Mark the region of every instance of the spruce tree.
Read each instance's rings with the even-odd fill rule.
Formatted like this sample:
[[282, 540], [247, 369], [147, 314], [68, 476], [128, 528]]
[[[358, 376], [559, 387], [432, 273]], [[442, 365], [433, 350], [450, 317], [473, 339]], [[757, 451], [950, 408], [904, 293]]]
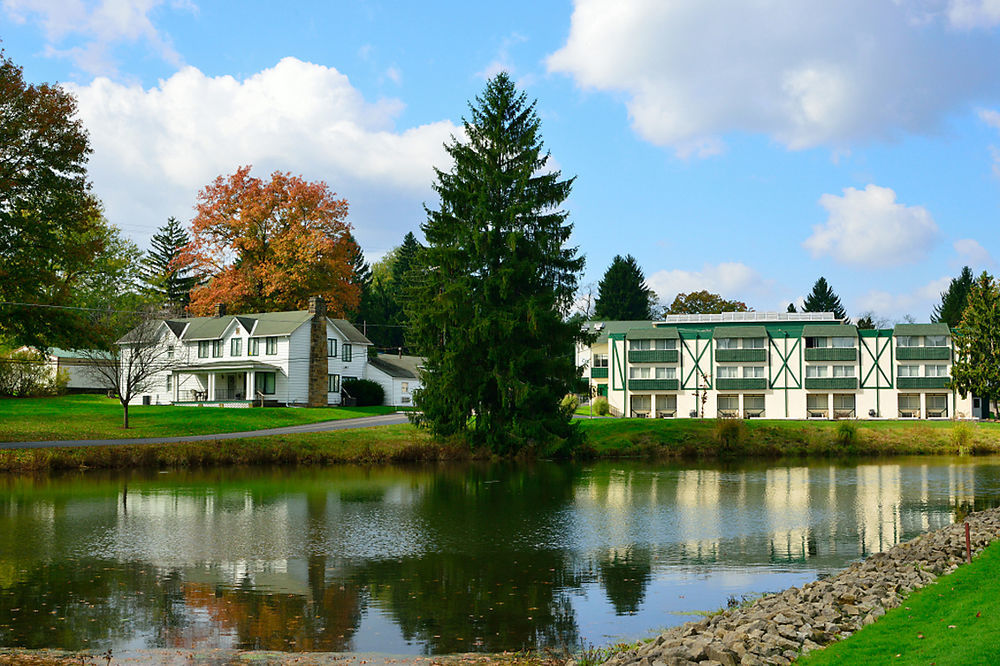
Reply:
[[505, 72], [490, 80], [463, 120], [465, 140], [454, 139], [445, 146], [454, 164], [449, 172], [437, 170], [435, 188], [441, 207], [429, 211], [423, 229], [428, 246], [421, 252], [407, 302], [413, 339], [427, 357], [423, 389], [416, 395], [424, 423], [437, 435], [458, 435], [503, 455], [531, 445], [546, 446], [556, 442], [572, 442], [576, 431], [558, 401], [573, 388], [578, 372], [566, 349], [580, 334], [580, 328], [566, 319], [583, 263], [575, 247], [566, 247], [572, 227], [560, 206], [570, 193], [573, 179], [562, 179], [561, 172], [544, 170], [550, 155], [544, 151], [535, 103], [528, 103]]
[[151, 239], [151, 248], [141, 261], [141, 276], [144, 292], [161, 306], [169, 310], [180, 311], [187, 307], [190, 301], [190, 292], [199, 282], [198, 276], [192, 274], [190, 268], [179, 266], [175, 263], [183, 248], [189, 244], [190, 238], [177, 219], [171, 216]]
[[834, 313], [837, 319], [846, 320], [847, 316], [839, 298], [828, 284], [824, 277], [820, 277], [816, 282], [811, 292], [804, 300], [802, 312], [830, 312]]
[[936, 323], [946, 323], [953, 328], [958, 326], [968, 301], [968, 295], [975, 278], [970, 268], [965, 266], [958, 277], [952, 279], [947, 290], [941, 294], [941, 303], [935, 306], [932, 313], [931, 320]]
[[985, 399], [992, 412], [997, 413], [996, 404], [1000, 396], [1000, 287], [993, 277], [984, 272], [972, 284], [968, 293], [968, 302], [959, 324], [954, 333], [955, 356], [952, 368], [952, 386], [965, 398], [970, 392]]
[[642, 270], [630, 254], [624, 258], [617, 254], [599, 283], [594, 315], [596, 319], [617, 320], [645, 320], [653, 318], [653, 305], [655, 301], [655, 293], [648, 287]]

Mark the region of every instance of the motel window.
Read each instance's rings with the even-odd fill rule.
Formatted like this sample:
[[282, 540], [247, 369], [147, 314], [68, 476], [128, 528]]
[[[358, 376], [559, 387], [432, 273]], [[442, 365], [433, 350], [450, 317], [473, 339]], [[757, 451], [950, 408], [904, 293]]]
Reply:
[[806, 337], [806, 348], [824, 348], [828, 346], [828, 338], [824, 337]]
[[855, 346], [855, 342], [854, 338], [848, 337], [833, 337], [832, 340], [832, 347], [841, 348], [852, 348]]
[[656, 367], [655, 370], [655, 379], [676, 379], [676, 368], [672, 367]]
[[677, 341], [674, 339], [658, 339], [654, 341], [656, 350], [672, 350], [676, 349], [676, 345]]
[[762, 413], [765, 408], [765, 399], [763, 395], [744, 395], [744, 410], [747, 412]]
[[651, 407], [651, 395], [633, 395], [631, 398], [631, 407], [633, 412], [649, 412]]
[[254, 375], [255, 379], [255, 391], [267, 395], [273, 395], [275, 392], [275, 373], [271, 372], [258, 372]]
[[593, 354], [593, 368], [608, 368], [608, 354]]
[[834, 402], [834, 409], [839, 412], [849, 411], [854, 412], [856, 404], [855, 394], [836, 394], [833, 396]]
[[342, 358], [343, 362], [352, 362], [352, 345], [346, 343], [342, 345]]
[[919, 346], [919, 337], [915, 336], [897, 336], [897, 347], [915, 347]]
[[739, 348], [738, 344], [739, 340], [735, 338], [721, 338], [717, 340], [717, 349], [735, 349]]
[[735, 366], [719, 366], [717, 369], [717, 377], [721, 379], [736, 378], [738, 377], [738, 368]]
[[814, 411], [827, 410], [828, 406], [828, 395], [824, 393], [825, 394], [807, 394], [807, 410]]
[[920, 377], [920, 365], [900, 365], [898, 369], [898, 377]]
[[238, 357], [242, 355], [242, 338], [231, 338], [231, 348], [230, 355], [234, 357]]
[[631, 367], [629, 370], [629, 375], [630, 379], [649, 379], [651, 375], [651, 369], [648, 367]]
[[265, 338], [266, 345], [265, 354], [268, 355], [277, 355], [277, 344], [278, 338], [273, 336]]
[[645, 339], [639, 339], [635, 340], [629, 340], [629, 347], [630, 351], [645, 351], [651, 349], [651, 340]]
[[207, 358], [209, 354], [209, 341], [198, 341], [198, 358]]
[[833, 368], [833, 377], [848, 378], [853, 378], [855, 375], [855, 369], [853, 365], [835, 365]]
[[743, 338], [742, 341], [744, 349], [762, 349], [765, 347], [765, 343], [764, 338]]
[[763, 378], [765, 375], [763, 366], [746, 366], [742, 368], [743, 376], [745, 378]]
[[337, 339], [333, 338], [328, 338], [327, 342], [328, 350], [328, 357], [335, 357], [338, 355], [337, 348]]
[[934, 412], [933, 416], [939, 416], [937, 417], [947, 416], [948, 410], [948, 406], [947, 395], [941, 394], [928, 394], [926, 397], [926, 408], [928, 412], [928, 416], [932, 416], [931, 412]]
[[925, 336], [925, 346], [930, 347], [943, 347], [947, 346], [946, 336]]
[[676, 412], [677, 406], [677, 395], [657, 395], [655, 402], [657, 412]]
[[898, 397], [898, 405], [900, 411], [916, 412], [919, 413], [920, 409], [920, 396], [917, 394], [900, 394]]
[[719, 395], [717, 401], [718, 408], [719, 412], [738, 412], [739, 408], [739, 400], [738, 396], [732, 395]]
[[340, 391], [340, 375], [336, 374], [328, 374], [328, 392], [332, 393], [336, 393]]
[[947, 366], [948, 365], [939, 364], [935, 365], [925, 365], [925, 376], [930, 377], [948, 377]]
[[248, 356], [255, 356], [259, 355], [260, 351], [259, 346], [260, 338], [250, 338], [248, 346]]
[[212, 340], [212, 356], [215, 358], [219, 358], [223, 356], [223, 347], [222, 340]]
[[823, 378], [828, 376], [829, 366], [824, 366], [808, 365], [806, 368], [806, 378]]

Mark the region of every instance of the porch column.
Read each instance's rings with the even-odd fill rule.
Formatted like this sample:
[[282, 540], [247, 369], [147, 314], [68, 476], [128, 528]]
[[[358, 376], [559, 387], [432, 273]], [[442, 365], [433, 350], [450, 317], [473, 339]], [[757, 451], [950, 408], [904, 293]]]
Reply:
[[834, 398], [832, 393], [827, 394], [828, 400], [827, 406], [828, 410], [828, 418], [833, 419], [835, 418]]
[[216, 375], [210, 372], [208, 376], [207, 401], [215, 401], [215, 393]]
[[255, 391], [255, 370], [250, 370], [246, 372], [246, 379], [247, 383], [246, 388], [246, 398], [252, 401], [256, 398]]
[[926, 402], [926, 393], [922, 391], [920, 394], [920, 413], [919, 418], [923, 419], [927, 419]]

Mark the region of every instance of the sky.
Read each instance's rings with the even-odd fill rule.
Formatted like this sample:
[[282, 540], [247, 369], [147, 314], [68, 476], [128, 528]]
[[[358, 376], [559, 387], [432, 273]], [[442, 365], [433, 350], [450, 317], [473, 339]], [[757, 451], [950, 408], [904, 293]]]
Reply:
[[75, 94], [94, 149], [88, 171], [109, 220], [143, 247], [170, 215], [189, 222], [201, 188], [249, 163], [260, 178], [280, 169], [324, 182], [349, 202], [355, 235], [370, 260], [381, 256], [424, 222], [424, 206], [435, 207], [434, 168], [450, 168], [444, 144], [459, 132], [469, 104], [493, 74], [506, 70], [536, 104], [553, 165], [576, 180], [565, 206], [575, 227], [571, 241], [587, 259], [583, 283], [597, 283], [615, 255], [633, 254], [663, 303], [680, 293], [706, 288], [765, 312], [799, 301], [823, 275], [854, 317], [869, 311], [891, 323], [909, 315], [923, 322], [962, 265], [996, 273], [1000, 243], [1000, 0], [509, 0], [505, 3], [209, 0], [0, 0], [0, 45], [31, 82], [60, 82]]

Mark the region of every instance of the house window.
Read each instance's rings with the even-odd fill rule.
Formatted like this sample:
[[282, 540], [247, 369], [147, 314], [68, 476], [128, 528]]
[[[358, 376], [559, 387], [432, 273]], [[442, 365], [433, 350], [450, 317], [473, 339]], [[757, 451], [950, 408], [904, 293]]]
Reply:
[[212, 340], [212, 354], [213, 358], [219, 358], [223, 356], [223, 345], [221, 340]]
[[833, 377], [852, 378], [855, 376], [855, 369], [853, 365], [833, 365]]
[[920, 365], [900, 365], [898, 369], [898, 377], [920, 377]]
[[717, 369], [717, 377], [721, 379], [734, 378], [738, 378], [738, 368], [735, 366], [719, 366]]
[[897, 347], [915, 347], [919, 346], [919, 337], [915, 336], [897, 336]]
[[273, 395], [275, 392], [275, 373], [271, 372], [257, 372], [255, 375], [255, 391], [267, 395]]
[[742, 370], [744, 378], [764, 378], [764, 366], [745, 366]]
[[717, 342], [717, 349], [737, 349], [739, 340], [734, 338], [720, 338]]
[[207, 358], [209, 354], [209, 341], [198, 341], [198, 358]]
[[948, 377], [947, 366], [942, 364], [940, 365], [925, 365], [925, 376], [930, 377]]
[[806, 348], [824, 348], [828, 346], [828, 338], [824, 337], [806, 337]]
[[408, 382], [401, 382], [401, 393], [405, 394], [409, 392], [408, 386]]
[[649, 379], [651, 375], [649, 367], [631, 367], [629, 370], [629, 375], [630, 379]]
[[337, 339], [333, 338], [328, 338], [327, 342], [328, 350], [328, 357], [337, 357]]
[[852, 348], [855, 346], [854, 342], [854, 338], [848, 337], [833, 337], [832, 340], [832, 347], [839, 348]]
[[336, 374], [328, 374], [328, 392], [333, 393], [340, 392], [340, 375]]
[[930, 347], [943, 347], [947, 346], [946, 336], [925, 336], [925, 346]]
[[265, 355], [277, 355], [277, 337], [272, 336], [265, 338], [266, 344]]
[[352, 361], [352, 345], [346, 343], [342, 345], [342, 359], [345, 363]]
[[171, 392], [172, 388], [172, 376], [168, 374], [166, 377], [166, 390]]
[[239, 357], [242, 353], [242, 338], [232, 338], [231, 341], [231, 350], [230, 355], [234, 357]]
[[744, 349], [763, 349], [765, 346], [765, 342], [764, 338], [744, 338], [742, 340]]
[[593, 354], [593, 368], [608, 368], [608, 354]]
[[655, 379], [676, 379], [676, 368], [672, 367], [656, 367], [655, 370]]
[[260, 352], [259, 347], [260, 338], [250, 338], [248, 346], [248, 356], [258, 356]]
[[167, 347], [167, 351], [166, 355], [168, 359], [173, 359], [174, 357], [174, 345], [173, 347], [172, 345]]
[[824, 366], [808, 365], [806, 368], [806, 378], [823, 378], [828, 376], [828, 366]]

